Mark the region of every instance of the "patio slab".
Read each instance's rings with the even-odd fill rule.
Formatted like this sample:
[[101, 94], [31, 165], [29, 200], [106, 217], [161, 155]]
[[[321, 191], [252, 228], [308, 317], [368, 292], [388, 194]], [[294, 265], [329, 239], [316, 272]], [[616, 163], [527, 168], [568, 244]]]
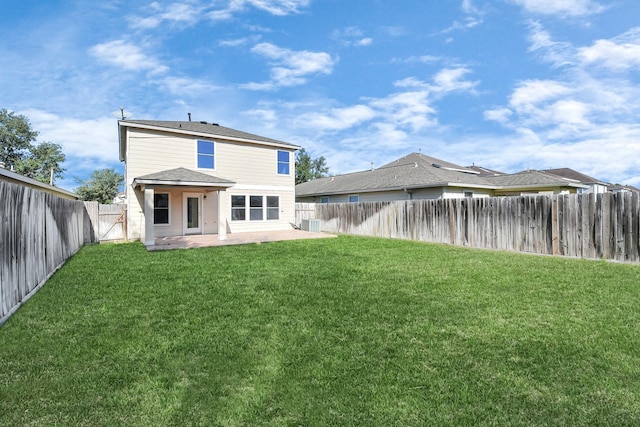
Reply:
[[300, 230], [282, 230], [280, 231], [246, 232], [236, 233], [227, 233], [227, 240], [219, 240], [217, 234], [166, 237], [156, 238], [154, 245], [147, 246], [147, 250], [151, 251], [177, 249], [194, 248], [214, 246], [220, 246], [263, 243], [290, 240], [326, 238], [338, 237], [335, 235], [319, 232], [312, 232]]

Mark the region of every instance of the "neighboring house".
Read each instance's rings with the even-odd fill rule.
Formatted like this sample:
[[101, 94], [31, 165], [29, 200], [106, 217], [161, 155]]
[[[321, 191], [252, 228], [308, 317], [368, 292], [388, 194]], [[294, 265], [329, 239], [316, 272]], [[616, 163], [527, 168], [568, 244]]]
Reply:
[[608, 184], [607, 187], [607, 191], [614, 193], [627, 192], [633, 192], [640, 193], [640, 189], [636, 187], [629, 185], [612, 184]]
[[347, 202], [453, 198], [468, 197], [488, 197], [497, 195], [555, 193], [576, 193], [578, 189], [583, 189], [588, 187], [579, 183], [571, 182], [560, 177], [552, 177], [539, 173], [532, 173], [496, 175], [500, 172], [483, 169], [468, 168], [418, 153], [412, 153], [376, 169], [313, 180], [296, 186], [296, 200], [300, 202], [333, 203]]
[[528, 170], [512, 174], [508, 174], [492, 176], [486, 176], [486, 181], [494, 185], [494, 196], [500, 196], [523, 195], [532, 194], [571, 194], [578, 193], [589, 188], [588, 185], [582, 184], [574, 180], [568, 179], [548, 173], [534, 170]]
[[609, 184], [596, 179], [570, 168], [557, 168], [555, 169], [548, 169], [540, 171], [541, 172], [551, 174], [575, 181], [589, 186], [590, 187], [580, 192], [582, 193], [592, 193], [599, 194], [609, 192], [608, 188]]
[[41, 182], [31, 178], [29, 178], [15, 172], [5, 169], [4, 165], [0, 163], [0, 180], [17, 184], [31, 188], [33, 188], [67, 199], [78, 200], [79, 196], [72, 192], [47, 184]]
[[299, 146], [205, 122], [177, 121], [121, 120], [119, 126], [120, 159], [125, 163], [125, 186], [128, 217], [128, 235], [130, 239], [140, 239], [147, 245], [154, 245], [156, 237], [177, 236], [196, 234], [217, 234], [219, 239], [224, 240], [227, 233], [290, 229], [295, 217], [294, 189], [295, 183], [294, 153]]
[[120, 191], [122, 192], [118, 192], [114, 197], [112, 201], [113, 204], [125, 204], [126, 202], [126, 192], [124, 191]]

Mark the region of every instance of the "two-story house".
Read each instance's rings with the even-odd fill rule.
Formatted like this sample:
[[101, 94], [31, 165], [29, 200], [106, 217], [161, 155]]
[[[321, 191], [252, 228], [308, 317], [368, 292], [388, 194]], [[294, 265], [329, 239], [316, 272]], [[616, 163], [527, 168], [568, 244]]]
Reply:
[[290, 229], [295, 217], [295, 152], [299, 146], [205, 122], [137, 120], [122, 120], [118, 122], [119, 130], [120, 160], [125, 162], [125, 186], [127, 210], [127, 230], [129, 238], [142, 240], [147, 245], [154, 245], [156, 237], [202, 234], [217, 234], [219, 239], [225, 240], [227, 233]]

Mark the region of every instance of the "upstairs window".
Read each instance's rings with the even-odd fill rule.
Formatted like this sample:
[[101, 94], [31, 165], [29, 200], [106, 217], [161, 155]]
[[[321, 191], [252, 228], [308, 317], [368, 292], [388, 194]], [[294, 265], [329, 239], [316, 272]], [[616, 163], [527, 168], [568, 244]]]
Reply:
[[203, 169], [215, 169], [215, 151], [214, 142], [209, 141], [197, 140], [197, 167]]
[[278, 150], [277, 154], [278, 166], [277, 165], [278, 174], [283, 175], [290, 175], [290, 153], [287, 151], [282, 151]]

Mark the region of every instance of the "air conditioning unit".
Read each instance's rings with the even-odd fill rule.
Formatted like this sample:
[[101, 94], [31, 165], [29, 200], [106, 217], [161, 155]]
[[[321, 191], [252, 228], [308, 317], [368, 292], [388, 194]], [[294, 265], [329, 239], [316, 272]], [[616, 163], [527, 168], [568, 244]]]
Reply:
[[305, 231], [316, 232], [320, 232], [320, 220], [316, 219], [302, 219], [301, 229]]

